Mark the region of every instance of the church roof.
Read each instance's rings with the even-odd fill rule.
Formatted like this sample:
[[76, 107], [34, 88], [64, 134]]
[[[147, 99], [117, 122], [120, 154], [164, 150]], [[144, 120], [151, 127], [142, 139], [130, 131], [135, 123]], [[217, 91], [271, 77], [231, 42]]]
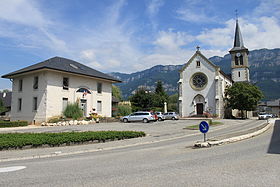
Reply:
[[202, 58], [209, 64], [216, 69], [217, 69], [220, 67], [214, 64], [210, 61], [209, 60], [209, 59], [204, 56], [198, 49], [196, 52], [190, 59], [186, 64], [184, 64], [181, 70], [178, 71], [183, 72], [186, 68], [193, 60], [195, 57], [200, 56]]
[[234, 51], [238, 50], [247, 49], [244, 45], [243, 39], [241, 33], [240, 26], [239, 28], [238, 20], [236, 20], [236, 25], [235, 32], [234, 43], [233, 48], [229, 51]]
[[18, 75], [24, 73], [31, 72], [36, 70], [47, 69], [55, 70], [65, 72], [87, 76], [97, 78], [108, 80], [114, 82], [121, 82], [121, 81], [113, 77], [84, 65], [78, 62], [68, 59], [60, 57], [54, 57], [47, 60], [21, 69], [2, 76], [2, 78], [10, 78], [16, 75]]
[[231, 77], [232, 76], [228, 75], [221, 70], [220, 71], [220, 67], [211, 62], [208, 58], [206, 58], [198, 49], [196, 52], [190, 59], [186, 64], [185, 63], [180, 71], [179, 69], [179, 72], [183, 72], [187, 67], [193, 60], [194, 58], [198, 56], [202, 57], [205, 61], [217, 70], [226, 78], [231, 81], [232, 81]]

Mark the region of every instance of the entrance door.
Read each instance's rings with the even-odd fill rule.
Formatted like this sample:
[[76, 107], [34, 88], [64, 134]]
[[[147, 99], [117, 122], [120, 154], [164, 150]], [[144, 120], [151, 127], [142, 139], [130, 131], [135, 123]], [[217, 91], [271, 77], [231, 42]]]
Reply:
[[87, 100], [85, 99], [81, 99], [80, 102], [80, 107], [83, 111], [83, 115], [86, 116], [87, 108]]
[[203, 103], [197, 103], [196, 106], [197, 111], [197, 115], [202, 115], [203, 113]]

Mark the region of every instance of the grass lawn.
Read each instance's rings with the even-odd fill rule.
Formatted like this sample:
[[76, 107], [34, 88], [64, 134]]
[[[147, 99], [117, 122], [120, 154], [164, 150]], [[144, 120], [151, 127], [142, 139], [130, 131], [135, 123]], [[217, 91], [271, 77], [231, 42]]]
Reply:
[[144, 132], [128, 131], [98, 131], [94, 132], [90, 131], [87, 132], [72, 132], [50, 133], [4, 133], [0, 134], [0, 150], [3, 150], [11, 148], [15, 149], [27, 147], [27, 146], [31, 148], [34, 147], [39, 147], [43, 145], [56, 146], [63, 145], [69, 145], [77, 143], [77, 144], [85, 142], [101, 142], [126, 139], [146, 136]]
[[[207, 121], [209, 125], [210, 126], [214, 127], [213, 126], [223, 125], [223, 123], [222, 122], [214, 121], [210, 121], [212, 122]], [[199, 130], [199, 124], [195, 125], [188, 126], [182, 129], [193, 130]]]

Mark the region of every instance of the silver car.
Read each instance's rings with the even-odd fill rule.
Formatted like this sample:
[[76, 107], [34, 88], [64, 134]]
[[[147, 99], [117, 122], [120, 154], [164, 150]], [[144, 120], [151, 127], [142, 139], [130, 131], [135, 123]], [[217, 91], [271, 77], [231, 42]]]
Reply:
[[153, 113], [144, 111], [138, 111], [140, 112], [135, 112], [127, 116], [122, 117], [121, 120], [122, 121], [125, 123], [129, 122], [138, 121], [144, 121], [142, 122], [147, 123], [151, 121], [156, 121], [155, 115]]
[[163, 114], [165, 119], [178, 120], [179, 119], [179, 115], [175, 112], [168, 112]]

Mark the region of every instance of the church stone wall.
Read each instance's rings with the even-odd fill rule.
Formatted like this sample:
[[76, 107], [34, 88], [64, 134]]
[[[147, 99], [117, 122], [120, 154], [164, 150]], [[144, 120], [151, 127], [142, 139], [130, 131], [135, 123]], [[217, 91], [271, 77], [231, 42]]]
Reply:
[[[204, 97], [203, 107], [203, 111], [210, 110], [211, 113], [215, 113], [216, 109], [216, 103], [215, 99], [216, 93], [216, 83], [215, 79], [216, 71], [217, 71], [215, 67], [200, 56], [196, 54], [196, 56], [187, 66], [181, 73], [182, 84], [181, 87], [182, 91], [181, 104], [181, 115], [182, 117], [186, 117], [197, 114], [196, 113], [196, 103], [193, 99], [198, 95], [200, 95]], [[190, 85], [190, 80], [193, 74], [199, 72], [204, 73], [207, 77], [208, 81], [206, 86], [205, 88], [201, 90], [197, 90], [193, 89]], [[200, 61], [200, 67], [197, 67], [196, 61]]]

